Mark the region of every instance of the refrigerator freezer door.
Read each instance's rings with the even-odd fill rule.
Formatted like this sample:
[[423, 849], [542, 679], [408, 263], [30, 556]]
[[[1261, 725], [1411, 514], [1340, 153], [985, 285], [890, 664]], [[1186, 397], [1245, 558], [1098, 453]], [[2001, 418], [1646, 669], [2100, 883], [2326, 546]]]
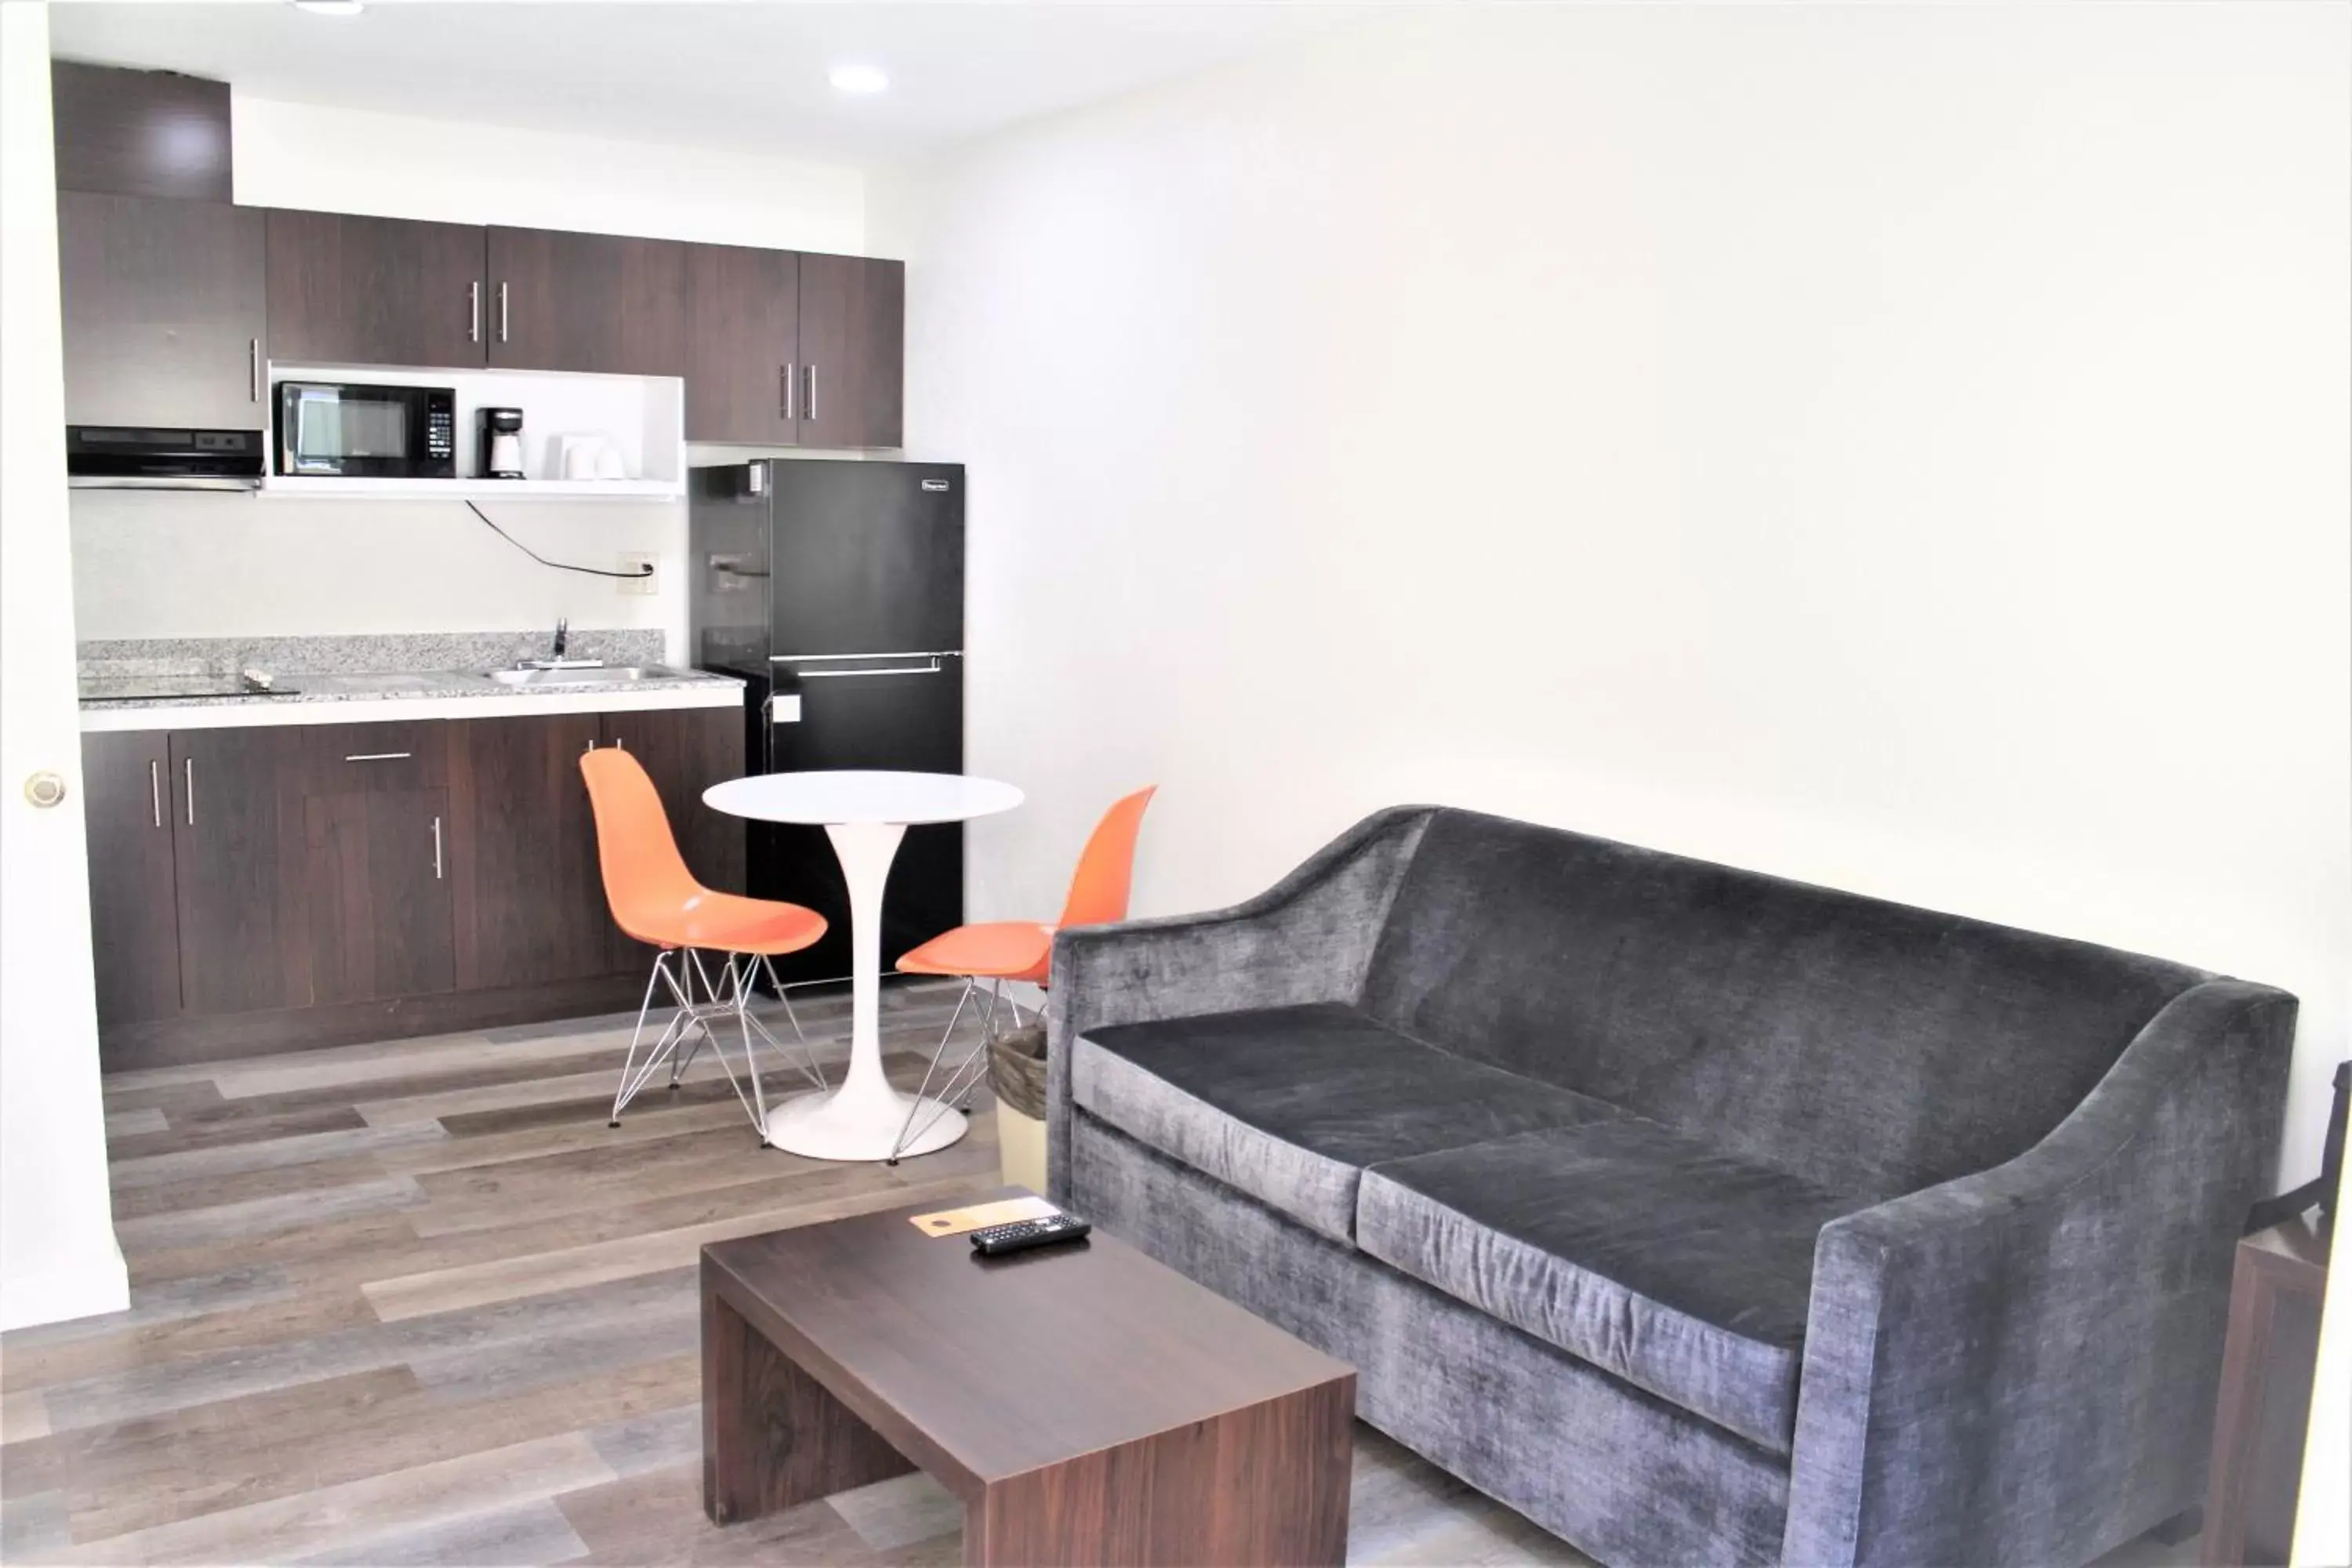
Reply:
[[961, 465], [781, 459], [763, 464], [774, 526], [768, 590], [771, 656], [876, 654], [960, 650], [963, 646], [964, 544], [963, 470]]

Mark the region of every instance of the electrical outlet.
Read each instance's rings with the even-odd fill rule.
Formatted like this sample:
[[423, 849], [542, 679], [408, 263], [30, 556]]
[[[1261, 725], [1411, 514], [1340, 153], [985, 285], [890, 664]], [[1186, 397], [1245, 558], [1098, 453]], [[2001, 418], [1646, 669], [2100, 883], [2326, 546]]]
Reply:
[[616, 582], [616, 590], [623, 595], [652, 595], [656, 593], [658, 578], [655, 574], [659, 557], [654, 552], [621, 552], [617, 571], [632, 573], [644, 569], [646, 575], [622, 578]]

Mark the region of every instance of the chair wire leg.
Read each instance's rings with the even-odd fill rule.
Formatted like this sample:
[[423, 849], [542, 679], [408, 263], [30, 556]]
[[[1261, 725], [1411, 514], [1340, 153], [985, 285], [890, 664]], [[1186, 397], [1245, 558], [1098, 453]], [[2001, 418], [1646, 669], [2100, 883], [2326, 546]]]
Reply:
[[[609, 1127], [618, 1127], [620, 1114], [635, 1093], [631, 1080], [643, 1030], [656, 988], [665, 974], [668, 955], [667, 952], [657, 953], [641, 1005], [640, 1011], [625, 1061], [621, 1080], [608, 1122]], [[662, 1038], [666, 1042], [671, 1030], [666, 1026]], [[647, 1059], [652, 1061], [658, 1053], [659, 1046], [657, 1042], [656, 1052]]]
[[[745, 955], [745, 984], [739, 1002], [748, 1025], [786, 1062], [822, 1091], [830, 1091], [829, 1080], [790, 1003], [788, 995], [773, 973], [772, 960], [765, 956]], [[748, 1009], [751, 995], [751, 983], [763, 968], [793, 1029], [801, 1051], [797, 1058], [786, 1049], [758, 1016]]]
[[965, 988], [946, 1028], [927, 1064], [925, 1075], [909, 1106], [907, 1119], [885, 1162], [895, 1166], [906, 1149], [952, 1107], [947, 1096], [948, 1087], [960, 1081], [976, 1058], [984, 1061], [984, 1054], [992, 1035], [987, 1019], [983, 1017], [981, 1041], [950, 1070], [933, 1114], [924, 1120], [919, 1129], [915, 1123], [924, 1109], [927, 1093], [966, 1004], [977, 989], [977, 977], [967, 977]]
[[[693, 1026], [709, 1037], [715, 1057], [719, 1062], [740, 1105], [764, 1139], [764, 1121], [751, 1099], [745, 1096], [742, 1086], [725, 1053], [723, 1046], [710, 1032], [705, 1010], [696, 1008], [690, 1001], [691, 988], [682, 989], [673, 980], [672, 990], [693, 1017]], [[715, 994], [698, 954], [689, 950], [687, 954], [690, 973], [701, 979], [706, 992]], [[713, 1012], [722, 1010], [714, 1006], [707, 1010]]]
[[730, 992], [728, 1001], [735, 1015], [752, 1091], [754, 1118], [759, 1129], [761, 1145], [767, 1148], [766, 1121], [767, 1115], [763, 1089], [751, 1039], [751, 1031], [756, 1025], [763, 1037], [768, 1037], [764, 1026], [759, 1025], [748, 1008], [748, 998], [755, 966], [749, 957], [730, 953], [726, 968]]
[[[671, 1089], [678, 1088], [685, 1070], [698, 1055], [707, 1039], [715, 1041], [707, 1029], [698, 1035], [688, 1050], [674, 1064], [670, 1082]], [[707, 1006], [725, 1005], [731, 1005], [731, 998], [723, 998], [704, 972], [698, 956], [694, 957], [693, 974], [700, 976], [705, 989], [704, 1003]], [[728, 967], [724, 973], [730, 984], [733, 979], [733, 957], [730, 955]], [[688, 994], [693, 993], [693, 982], [691, 976], [688, 983]]]

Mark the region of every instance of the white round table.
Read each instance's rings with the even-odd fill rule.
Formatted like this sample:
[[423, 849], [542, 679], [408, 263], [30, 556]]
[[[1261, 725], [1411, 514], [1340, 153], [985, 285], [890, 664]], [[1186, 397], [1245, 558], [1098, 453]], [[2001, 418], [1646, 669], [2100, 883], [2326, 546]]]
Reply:
[[708, 788], [702, 799], [712, 808], [739, 817], [824, 826], [842, 868], [849, 896], [853, 957], [853, 1031], [849, 1072], [838, 1089], [794, 1096], [766, 1112], [766, 1142], [797, 1154], [836, 1161], [878, 1160], [931, 1152], [958, 1142], [967, 1131], [966, 1117], [939, 1100], [903, 1095], [888, 1084], [882, 1067], [877, 1022], [882, 900], [888, 871], [907, 826], [964, 820], [1013, 809], [1024, 799], [1021, 790], [1002, 782], [962, 775], [901, 772], [837, 771], [771, 773], [735, 779]]

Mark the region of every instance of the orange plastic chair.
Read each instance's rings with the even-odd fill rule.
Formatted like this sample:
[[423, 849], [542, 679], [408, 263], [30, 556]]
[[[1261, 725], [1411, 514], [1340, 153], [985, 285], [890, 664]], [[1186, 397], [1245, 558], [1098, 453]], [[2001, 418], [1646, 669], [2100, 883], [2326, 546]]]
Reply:
[[[1024, 921], [982, 922], [958, 927], [919, 945], [898, 961], [900, 973], [964, 978], [965, 985], [918, 1093], [919, 1105], [965, 1007], [982, 980], [991, 984], [981, 1043], [951, 1072], [938, 1100], [952, 1105], [971, 1089], [985, 1068], [984, 1048], [994, 1037], [993, 1023], [1004, 983], [1049, 984], [1052, 934], [1062, 927], [1113, 922], [1127, 918], [1135, 851], [1142, 817], [1157, 789], [1155, 784], [1116, 801], [1097, 824], [1082, 852], [1060, 920], [1052, 925]], [[1006, 998], [1017, 1026], [1020, 1008]], [[914, 1131], [911, 1122], [901, 1145]]]
[[[670, 1061], [673, 1089], [705, 1041], [709, 1041], [739, 1099], [764, 1138], [765, 1105], [751, 1040], [754, 1031], [782, 1056], [784, 1049], [748, 1005], [754, 981], [762, 968], [775, 985], [772, 958], [806, 948], [824, 936], [827, 921], [814, 910], [786, 902], [759, 900], [707, 889], [695, 879], [679, 852], [658, 792], [635, 755], [619, 746], [586, 751], [580, 763], [594, 816], [602, 878], [614, 920], [627, 935], [658, 948], [608, 1125], [618, 1128], [621, 1112], [665, 1059]], [[737, 1024], [752, 1089], [748, 1100], [710, 1025], [715, 1018]], [[665, 984], [677, 1008], [641, 1065], [637, 1054], [656, 987]], [[720, 983], [714, 983], [700, 956], [701, 949], [726, 954]], [[824, 1077], [810, 1054], [800, 1068], [824, 1089]], [[787, 999], [784, 1007], [806, 1055], [806, 1040]], [[682, 1057], [677, 1048], [691, 1037]]]

